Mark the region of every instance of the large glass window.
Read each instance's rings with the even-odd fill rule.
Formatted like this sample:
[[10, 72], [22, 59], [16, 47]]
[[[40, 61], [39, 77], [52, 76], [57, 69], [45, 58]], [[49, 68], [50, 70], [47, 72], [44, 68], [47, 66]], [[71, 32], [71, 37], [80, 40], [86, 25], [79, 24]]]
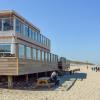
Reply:
[[52, 57], [54, 63], [55, 58], [54, 60], [54, 53]]
[[19, 30], [22, 35], [24, 35], [24, 27], [23, 23], [20, 22], [20, 30]]
[[44, 61], [44, 51], [42, 51], [42, 61]]
[[46, 36], [44, 39], [45, 42], [44, 43], [45, 47], [46, 45]]
[[41, 34], [41, 45], [42, 43], [43, 45], [42, 40], [43, 42], [42, 38], [43, 39]]
[[19, 58], [24, 58], [24, 54], [25, 56], [24, 51], [25, 53], [24, 45], [21, 45], [20, 43], [19, 48]]
[[37, 34], [38, 38], [37, 36], [37, 41], [40, 42], [40, 36], [38, 32]]
[[46, 37], [46, 46], [49, 46], [47, 45], [48, 39]]
[[16, 21], [16, 32], [20, 33], [20, 22], [17, 18]]
[[30, 47], [26, 47], [26, 57], [27, 59], [31, 59], [31, 48]]
[[56, 54], [56, 63], [58, 60], [58, 56]]
[[[40, 43], [46, 46], [49, 46], [49, 40], [44, 36], [39, 33], [39, 32], [32, 30], [33, 29], [26, 24], [23, 24], [20, 20], [16, 19], [16, 32], [21, 33], [23, 35], [36, 41], [39, 43]], [[0, 23], [2, 24], [2, 22]], [[1, 25], [1, 26], [2, 26], [3, 25]]]
[[0, 53], [3, 52], [9, 52], [10, 54], [11, 50], [11, 44], [0, 44]]
[[39, 42], [39, 33], [37, 33], [37, 42]]
[[53, 54], [51, 54], [51, 62], [53, 62]]
[[13, 30], [13, 19], [11, 18], [6, 18], [4, 19], [3, 20], [3, 31], [6, 31]]
[[55, 63], [55, 55], [53, 53], [53, 60]]
[[40, 36], [40, 43], [42, 43], [41, 38], [41, 33]]
[[50, 53], [48, 53], [48, 60], [50, 63]]
[[33, 40], [36, 40], [36, 34], [37, 33], [33, 32]]
[[54, 60], [56, 63], [56, 56], [55, 54], [54, 57], [55, 60]]
[[37, 58], [38, 56], [38, 61], [42, 60], [41, 59], [41, 53], [39, 49], [37, 55], [38, 55]]
[[51, 56], [51, 52], [50, 55], [50, 63], [52, 61]]
[[44, 44], [46, 47], [46, 36], [44, 39]]
[[34, 37], [35, 39], [34, 35], [34, 32], [32, 30], [32, 39], [35, 40]]
[[43, 35], [43, 46], [45, 44], [44, 37]]
[[29, 28], [28, 26], [28, 37], [30, 37]]
[[0, 31], [2, 31], [2, 19], [0, 19]]
[[47, 39], [47, 45], [49, 48], [49, 39]]
[[44, 38], [44, 46], [45, 44], [45, 36]]
[[48, 38], [48, 47], [50, 47], [50, 40]]
[[48, 48], [50, 45], [50, 40], [48, 38]]
[[29, 38], [32, 38], [32, 30], [33, 29], [29, 28]]
[[0, 44], [0, 58], [1, 56], [6, 57], [11, 57], [15, 56], [15, 44]]
[[25, 25], [17, 19], [16, 20], [16, 32], [22, 34], [24, 37], [25, 35]]
[[45, 61], [49, 60], [48, 59], [48, 56], [46, 51], [45, 53]]
[[42, 45], [43, 43], [43, 34], [41, 37]]
[[29, 31], [28, 33], [29, 30], [27, 25], [23, 26], [25, 27], [25, 36], [28, 37], [29, 37]]
[[33, 59], [36, 60], [36, 49], [34, 47], [32, 51], [33, 51]]
[[35, 32], [35, 40], [38, 41], [38, 34], [39, 33]]

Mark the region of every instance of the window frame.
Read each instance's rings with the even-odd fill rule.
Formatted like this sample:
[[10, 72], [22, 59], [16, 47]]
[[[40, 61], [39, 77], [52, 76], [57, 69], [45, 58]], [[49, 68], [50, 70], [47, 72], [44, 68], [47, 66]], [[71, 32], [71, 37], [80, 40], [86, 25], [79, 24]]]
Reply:
[[[25, 58], [25, 53], [26, 55], [25, 49], [25, 45], [21, 44], [18, 44], [18, 58]], [[20, 52], [19, 47], [22, 46], [23, 46], [24, 50], [23, 48], [23, 52]], [[20, 57], [20, 53], [24, 53], [21, 55]]]
[[35, 60], [36, 62], [37, 58], [37, 50], [34, 48], [32, 48], [32, 54], [33, 60]]
[[[27, 46], [26, 47], [26, 59], [32, 59], [31, 52], [31, 47]], [[30, 54], [29, 52], [30, 50]]]
[[1, 24], [0, 31], [4, 30], [3, 29], [2, 22], [2, 18], [0, 18], [1, 22], [0, 20]]
[[[2, 31], [9, 31], [14, 30], [14, 17], [7, 17], [5, 18], [1, 18], [2, 20]], [[5, 24], [9, 24], [9, 29], [5, 29], [4, 22], [4, 20], [9, 20], [8, 21], [9, 22]], [[6, 28], [7, 28], [7, 27], [6, 26]], [[5, 22], [6, 22], [6, 21], [5, 21]]]

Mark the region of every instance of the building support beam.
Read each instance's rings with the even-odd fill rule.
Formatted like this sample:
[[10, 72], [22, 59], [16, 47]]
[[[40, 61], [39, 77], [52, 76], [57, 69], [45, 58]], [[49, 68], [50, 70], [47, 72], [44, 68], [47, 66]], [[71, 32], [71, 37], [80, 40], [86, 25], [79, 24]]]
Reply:
[[8, 76], [8, 88], [12, 88], [13, 86], [13, 76]]
[[27, 73], [26, 78], [26, 82], [30, 81], [29, 80], [29, 77]]
[[47, 77], [47, 73], [49, 72], [45, 72], [45, 77]]
[[38, 80], [38, 73], [36, 73], [36, 77]]

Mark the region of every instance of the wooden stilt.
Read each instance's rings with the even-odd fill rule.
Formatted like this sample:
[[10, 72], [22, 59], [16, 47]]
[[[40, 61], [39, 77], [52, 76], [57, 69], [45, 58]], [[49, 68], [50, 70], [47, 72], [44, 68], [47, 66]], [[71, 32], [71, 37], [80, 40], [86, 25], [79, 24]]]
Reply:
[[47, 72], [45, 72], [45, 76], [47, 77]]
[[8, 76], [8, 88], [12, 88], [13, 86], [13, 77], [12, 76]]
[[26, 82], [28, 82], [29, 78], [27, 73], [26, 78]]
[[37, 75], [36, 77], [38, 80], [38, 73], [35, 75]]

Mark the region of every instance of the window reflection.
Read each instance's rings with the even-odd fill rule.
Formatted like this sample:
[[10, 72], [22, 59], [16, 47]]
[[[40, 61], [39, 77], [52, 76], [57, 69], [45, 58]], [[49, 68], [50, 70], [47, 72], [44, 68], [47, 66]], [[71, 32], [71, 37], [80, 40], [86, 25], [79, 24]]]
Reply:
[[0, 31], [2, 31], [2, 19], [0, 19]]
[[19, 45], [19, 58], [24, 58], [24, 51], [25, 53], [24, 45]]
[[36, 34], [37, 33], [33, 32], [33, 37], [35, 41], [36, 39]]
[[33, 48], [33, 59], [36, 60], [36, 49]]
[[47, 46], [49, 45], [49, 41], [46, 37], [42, 35], [37, 31], [33, 30], [29, 25], [24, 23], [23, 21], [23, 24], [20, 20], [16, 19], [16, 32], [19, 33], [20, 33], [24, 36], [30, 38], [35, 41], [44, 45]]
[[29, 30], [29, 38], [32, 38], [32, 31], [30, 27]]
[[11, 54], [11, 44], [0, 44], [0, 57], [11, 57], [15, 56], [15, 54]]
[[25, 35], [27, 38], [29, 34], [28, 33], [28, 26], [27, 25], [23, 26], [25, 27]]
[[50, 53], [48, 53], [48, 60], [50, 63]]
[[48, 57], [47, 56], [47, 52], [45, 52], [45, 60], [46, 62]]
[[11, 18], [6, 18], [8, 19], [3, 19], [3, 31], [13, 30], [13, 19]]
[[20, 33], [20, 22], [17, 18], [16, 21], [16, 32]]
[[41, 54], [39, 49], [37, 54], [38, 54], [37, 58], [38, 56], [38, 61], [42, 60], [41, 59]]
[[10, 52], [11, 50], [10, 49], [11, 45], [9, 44], [0, 44], [0, 52]]
[[30, 47], [26, 47], [26, 58], [31, 59], [31, 48]]
[[19, 30], [22, 35], [24, 35], [24, 27], [23, 23], [20, 23], [20, 29]]
[[42, 51], [42, 61], [44, 61], [44, 51]]

